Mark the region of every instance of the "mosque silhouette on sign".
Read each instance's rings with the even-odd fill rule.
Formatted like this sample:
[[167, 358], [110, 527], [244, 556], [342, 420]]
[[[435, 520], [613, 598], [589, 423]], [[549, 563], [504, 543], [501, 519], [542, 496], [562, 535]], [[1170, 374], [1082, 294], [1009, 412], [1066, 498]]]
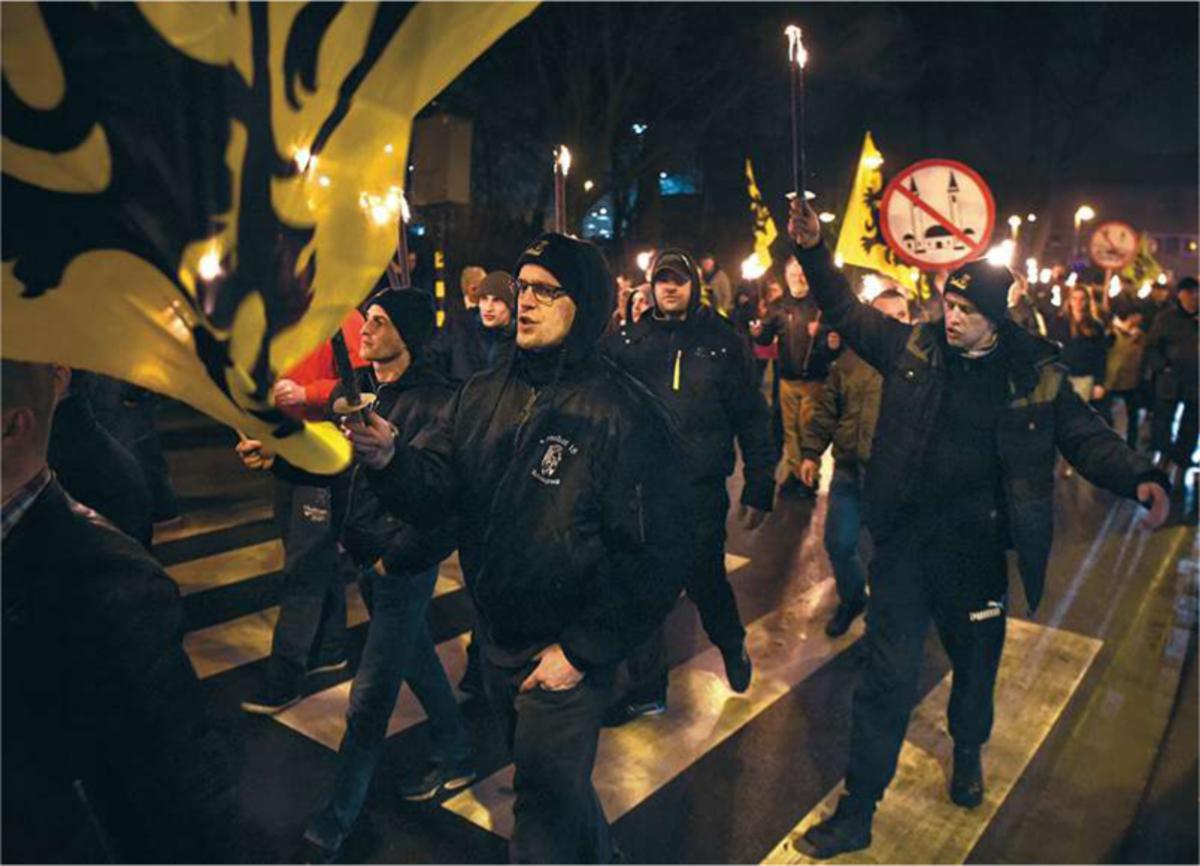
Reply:
[[[921, 197], [914, 176], [909, 179], [908, 189], [912, 196], [909, 201], [911, 231], [902, 236], [902, 244], [909, 253], [918, 254], [942, 250], [965, 251], [969, 246], [938, 222], [930, 220], [931, 225], [926, 226], [927, 216], [921, 209], [917, 207], [914, 200]], [[951, 170], [947, 187], [949, 206], [948, 218], [953, 225], [960, 226], [960, 210], [958, 198], [960, 190], [955, 174]], [[967, 237], [973, 239], [976, 233], [973, 228], [965, 227], [961, 231]]]

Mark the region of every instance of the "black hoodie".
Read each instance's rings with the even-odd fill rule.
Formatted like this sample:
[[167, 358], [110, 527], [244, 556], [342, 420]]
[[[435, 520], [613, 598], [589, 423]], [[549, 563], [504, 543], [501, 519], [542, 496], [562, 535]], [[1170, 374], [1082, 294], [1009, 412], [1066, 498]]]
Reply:
[[689, 255], [667, 252], [660, 259], [669, 255], [689, 269], [692, 288], [686, 319], [666, 319], [654, 307], [636, 323], [628, 322], [604, 341], [605, 352], [641, 381], [672, 411], [678, 430], [685, 431], [684, 444], [688, 476], [693, 483], [723, 482], [735, 467], [734, 436], [743, 452], [745, 482], [741, 502], [764, 511], [773, 508], [775, 455], [769, 432], [769, 411], [758, 386], [753, 360], [746, 343], [734, 330], [730, 323], [700, 303], [700, 272]]
[[681, 459], [669, 423], [651, 396], [638, 383], [598, 353], [596, 344], [608, 318], [614, 288], [602, 257], [591, 245], [559, 235], [546, 235], [528, 249], [516, 266], [534, 260], [554, 273], [578, 307], [572, 329], [561, 346], [538, 352], [518, 351], [508, 368], [478, 374], [465, 383], [437, 424], [397, 451], [387, 468], [368, 474], [381, 499], [404, 519], [425, 526], [458, 514], [458, 544], [465, 577], [480, 616], [485, 650], [497, 664], [518, 665], [554, 642], [579, 669], [615, 663], [648, 637], [661, 622], [679, 594], [690, 551], [690, 529], [682, 514]]
[[[371, 485], [364, 480], [362, 466], [356, 465], [353, 470], [347, 515], [342, 534], [343, 545], [359, 565], [371, 565], [381, 558], [388, 574], [405, 574], [423, 570], [444, 560], [455, 548], [453, 522], [448, 522], [434, 529], [419, 529], [398, 519], [384, 508]], [[373, 410], [396, 428], [398, 442], [409, 442], [421, 431], [432, 424], [454, 395], [454, 386], [444, 375], [423, 359], [411, 365], [397, 381], [385, 383], [377, 382], [370, 367], [359, 370], [361, 392], [375, 392], [378, 398]], [[339, 384], [331, 399], [341, 396], [342, 389]]]

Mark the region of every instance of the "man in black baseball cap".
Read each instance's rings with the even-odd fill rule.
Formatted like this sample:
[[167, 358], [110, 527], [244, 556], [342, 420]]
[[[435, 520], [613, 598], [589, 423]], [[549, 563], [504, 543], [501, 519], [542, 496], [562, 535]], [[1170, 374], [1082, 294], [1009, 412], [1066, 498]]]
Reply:
[[[680, 516], [693, 524], [698, 545], [687, 581], [687, 593], [698, 608], [705, 631], [723, 655], [727, 680], [735, 693], [748, 690], [752, 672], [735, 596], [725, 571], [725, 527], [730, 503], [725, 481], [735, 467], [735, 438], [743, 454], [745, 484], [740, 499], [739, 517], [746, 530], [758, 527], [772, 508], [775, 490], [773, 475], [775, 458], [769, 430], [769, 412], [757, 384], [749, 349], [727, 320], [701, 302], [701, 273], [695, 260], [684, 250], [669, 249], [661, 253], [651, 267], [653, 306], [637, 323], [627, 322], [604, 342], [609, 355], [648, 387], [672, 412], [679, 428], [688, 432], [685, 447], [690, 494]], [[661, 631], [629, 663], [631, 684], [625, 696], [611, 710], [605, 723], [615, 727], [639, 716], [665, 711], [669, 673]]]
[[992, 729], [994, 688], [1004, 641], [1008, 588], [1005, 549], [1014, 547], [1030, 612], [1040, 603], [1052, 539], [1054, 466], [1057, 449], [1091, 482], [1148, 506], [1147, 528], [1160, 526], [1168, 513], [1167, 481], [1146, 458], [1134, 452], [1075, 394], [1057, 360], [1057, 346], [1021, 329], [1007, 317], [1007, 297], [1014, 278], [1006, 267], [974, 261], [950, 274], [944, 292], [945, 322], [903, 324], [858, 301], [821, 240], [821, 225], [810, 208], [793, 201], [789, 230], [814, 295], [830, 325], [883, 376], [883, 394], [865, 482], [866, 522], [876, 546], [869, 577], [865, 667], [853, 700], [846, 792], [834, 813], [794, 842], [806, 855], [824, 859], [870, 846], [873, 814], [893, 776], [917, 690], [925, 634], [932, 619], [952, 662], [953, 678], [948, 715], [955, 756], [949, 796], [959, 807], [976, 808], [984, 799], [981, 750]]

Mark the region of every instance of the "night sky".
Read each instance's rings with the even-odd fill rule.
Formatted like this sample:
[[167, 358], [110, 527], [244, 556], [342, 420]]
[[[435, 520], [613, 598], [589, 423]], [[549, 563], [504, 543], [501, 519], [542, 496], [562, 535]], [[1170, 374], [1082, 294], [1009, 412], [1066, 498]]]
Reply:
[[[841, 212], [865, 130], [870, 130], [887, 158], [885, 174], [923, 157], [943, 156], [963, 160], [985, 175], [1005, 211], [1040, 211], [1060, 189], [1085, 184], [1197, 184], [1198, 93], [1197, 4], [608, 4], [545, 4], [506, 36], [444, 93], [437, 106], [475, 120], [472, 223], [467, 238], [484, 257], [532, 229], [549, 203], [550, 153], [559, 140], [570, 145], [576, 157], [572, 182], [595, 178], [594, 196], [635, 186], [643, 193], [630, 212], [627, 243], [668, 239], [701, 246], [748, 242], [743, 160], [752, 157], [765, 196], [780, 221], [792, 172], [785, 25], [799, 24], [811, 57], [806, 75], [809, 181], [822, 207]], [[673, 221], [679, 202], [657, 201], [655, 179], [660, 171], [689, 173], [702, 179], [700, 195]], [[592, 199], [574, 186], [571, 195], [575, 222]], [[649, 127], [640, 139], [630, 129], [635, 122]]]

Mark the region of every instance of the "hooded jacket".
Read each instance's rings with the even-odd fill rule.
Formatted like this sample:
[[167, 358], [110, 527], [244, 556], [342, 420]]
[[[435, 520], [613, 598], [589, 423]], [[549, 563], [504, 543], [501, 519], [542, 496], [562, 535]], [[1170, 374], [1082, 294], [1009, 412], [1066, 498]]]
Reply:
[[564, 343], [544, 351], [517, 351], [509, 367], [477, 374], [465, 383], [436, 424], [407, 445], [400, 445], [386, 468], [366, 473], [383, 502], [403, 519], [424, 527], [458, 515], [458, 545], [466, 583], [479, 613], [485, 649], [493, 659], [520, 664], [548, 645], [558, 643], [578, 669], [615, 663], [652, 634], [678, 596], [690, 552], [690, 531], [682, 519], [681, 462], [668, 419], [643, 387], [596, 351], [612, 305], [613, 283], [601, 256], [592, 245], [557, 235], [545, 235], [532, 245], [516, 264], [537, 261], [554, 273], [577, 305], [575, 319]]
[[[1007, 319], [999, 328], [1007, 362], [1008, 398], [997, 417], [994, 436], [1000, 465], [1001, 508], [992, 514], [1015, 552], [1031, 612], [1040, 603], [1053, 535], [1053, 487], [1057, 450], [1088, 480], [1118, 495], [1136, 500], [1136, 488], [1144, 480], [1170, 486], [1146, 458], [1133, 451], [1076, 394], [1066, 381], [1066, 370], [1057, 363], [1056, 345], [1031, 335]], [[921, 485], [920, 474], [930, 442], [937, 436], [936, 422], [946, 386], [947, 347], [943, 322], [903, 324], [858, 301], [823, 243], [811, 249], [796, 247], [796, 253], [829, 325], [841, 333], [849, 345], [884, 376], [882, 398], [864, 489], [867, 525], [880, 544], [903, 529], [906, 513]]]
[[773, 505], [775, 456], [769, 429], [769, 411], [757, 384], [753, 360], [744, 340], [738, 336], [729, 322], [700, 303], [700, 272], [690, 257], [679, 253], [679, 260], [689, 263], [692, 289], [686, 318], [679, 320], [663, 319], [653, 307], [638, 323], [628, 322], [604, 341], [605, 352], [644, 384], [671, 412], [678, 429], [687, 433], [683, 445], [689, 480], [695, 483], [713, 481], [723, 484], [735, 466], [734, 441], [735, 435], [743, 454], [745, 481], [741, 502], [767, 512]]
[[[438, 564], [455, 549], [454, 528], [452, 521], [431, 529], [419, 529], [399, 519], [384, 507], [374, 489], [365, 479], [363, 467], [356, 465], [352, 471], [347, 512], [341, 541], [359, 566], [371, 565], [381, 558], [387, 575], [417, 573]], [[375, 412], [394, 426], [398, 441], [409, 442], [421, 431], [432, 424], [454, 395], [454, 387], [448, 379], [424, 359], [411, 365], [397, 381], [378, 384], [370, 367], [359, 371], [360, 391], [376, 393]], [[332, 394], [334, 400], [342, 394], [341, 385]]]

